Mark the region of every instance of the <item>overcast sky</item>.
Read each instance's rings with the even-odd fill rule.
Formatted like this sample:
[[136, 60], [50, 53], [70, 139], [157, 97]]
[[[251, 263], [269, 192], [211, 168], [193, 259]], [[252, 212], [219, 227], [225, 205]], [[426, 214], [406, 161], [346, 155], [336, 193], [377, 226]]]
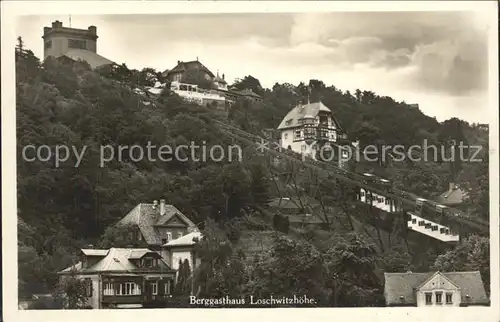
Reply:
[[[161, 70], [174, 68], [178, 60], [189, 61], [197, 58], [214, 72], [224, 73], [229, 81], [250, 74], [260, 80], [263, 86], [270, 87], [276, 82], [287, 82], [295, 84], [314, 78], [344, 90], [369, 90], [411, 103], [418, 103], [424, 113], [441, 121], [455, 116], [471, 122], [488, 122], [487, 80], [488, 74], [487, 36], [485, 20], [473, 13], [429, 12], [362, 12], [340, 13], [312, 14], [227, 14], [71, 16], [72, 27], [85, 29], [90, 25], [96, 25], [99, 38], [97, 46], [98, 53], [118, 63], [125, 63], [131, 68], [151, 67]], [[37, 56], [43, 57], [42, 35], [44, 26], [50, 26], [52, 21], [60, 19], [66, 27], [69, 23], [69, 16], [24, 16], [18, 20], [17, 33]]]

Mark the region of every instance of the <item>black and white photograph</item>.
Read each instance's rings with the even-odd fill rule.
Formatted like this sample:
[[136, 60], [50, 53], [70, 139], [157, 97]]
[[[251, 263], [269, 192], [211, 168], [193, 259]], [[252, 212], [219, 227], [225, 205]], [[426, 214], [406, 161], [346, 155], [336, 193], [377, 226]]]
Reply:
[[[98, 318], [110, 310], [136, 319], [170, 316], [164, 312], [193, 308], [216, 312], [232, 312], [229, 320], [238, 319], [239, 309], [257, 309], [263, 314], [281, 309], [373, 308], [372, 315], [431, 310], [431, 320], [472, 316], [478, 321], [499, 321], [498, 236], [498, 3], [492, 1], [400, 4], [374, 1], [369, 5], [352, 3], [343, 11], [340, 2], [264, 2], [190, 3], [152, 1], [124, 2], [117, 1], [53, 2], [5, 1], [1, 16], [10, 18], [2, 23], [2, 147], [3, 311], [6, 321], [29, 320], [30, 312], [65, 312], [65, 320], [84, 316]], [[282, 319], [305, 318], [317, 311], [293, 311]], [[325, 319], [336, 311], [322, 311]]]

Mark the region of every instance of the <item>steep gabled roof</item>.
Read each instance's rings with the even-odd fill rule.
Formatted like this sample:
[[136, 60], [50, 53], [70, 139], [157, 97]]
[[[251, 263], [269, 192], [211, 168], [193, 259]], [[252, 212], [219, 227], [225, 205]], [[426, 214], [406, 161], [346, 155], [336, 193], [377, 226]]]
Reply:
[[206, 66], [205, 66], [200, 62], [196, 60], [197, 61], [191, 61], [185, 62], [179, 61], [177, 65], [172, 69], [164, 72], [164, 75], [168, 76], [170, 74], [180, 73], [184, 72], [188, 70], [197, 69], [202, 70], [209, 74], [213, 79], [214, 75]]
[[[416, 305], [415, 290], [435, 275], [435, 272], [417, 273], [406, 272], [408, 273], [384, 273], [385, 280], [384, 293], [387, 305], [397, 305], [401, 304], [400, 297], [403, 297], [405, 305]], [[449, 279], [454, 285], [460, 288], [463, 303], [474, 304], [486, 304], [489, 302], [485, 291], [483, 282], [479, 271], [471, 272], [445, 272], [441, 274]]]
[[324, 105], [320, 100], [319, 102], [311, 103], [303, 105], [299, 105], [295, 107], [290, 111], [286, 115], [278, 127], [279, 130], [300, 126], [299, 120], [307, 116], [312, 117], [316, 117], [320, 111], [330, 113], [333, 121], [338, 129], [342, 130], [339, 122], [335, 118], [332, 113], [330, 109]]
[[188, 226], [195, 226], [194, 223], [174, 206], [172, 205], [167, 205], [165, 206], [166, 210], [166, 212], [162, 217], [161, 215], [155, 225], [158, 226], [164, 225], [168, 223], [173, 217], [177, 216]]
[[196, 225], [173, 205], [165, 205], [166, 214], [162, 216], [160, 214], [160, 205], [154, 206], [153, 204], [141, 203], [133, 209], [123, 218], [119, 221], [117, 225], [137, 225], [148, 245], [161, 245], [161, 238], [156, 230], [156, 226], [166, 222], [171, 219], [174, 215], [178, 215], [188, 226], [188, 231], [197, 230]]

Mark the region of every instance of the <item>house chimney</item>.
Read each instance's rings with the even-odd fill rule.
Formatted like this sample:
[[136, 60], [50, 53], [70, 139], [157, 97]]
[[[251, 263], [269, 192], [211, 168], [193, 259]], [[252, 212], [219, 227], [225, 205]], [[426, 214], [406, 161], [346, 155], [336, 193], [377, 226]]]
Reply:
[[225, 80], [225, 74], [223, 72], [222, 76], [222, 79]]
[[61, 28], [62, 26], [62, 22], [61, 22], [57, 20], [52, 23], [52, 28]]
[[155, 199], [153, 202], [153, 209], [157, 209], [158, 203], [157, 199], [156, 201]]
[[455, 183], [454, 182], [450, 182], [449, 185], [449, 191], [451, 191], [455, 189]]
[[165, 215], [166, 210], [165, 203], [165, 199], [161, 199], [160, 202], [160, 214], [161, 216]]

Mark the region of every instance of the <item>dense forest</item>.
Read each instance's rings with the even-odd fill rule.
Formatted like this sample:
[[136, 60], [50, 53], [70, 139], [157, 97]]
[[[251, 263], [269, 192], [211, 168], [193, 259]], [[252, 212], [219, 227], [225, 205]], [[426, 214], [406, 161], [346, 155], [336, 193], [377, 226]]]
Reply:
[[[269, 200], [289, 193], [286, 182], [271, 171], [267, 158], [246, 146], [244, 162], [189, 162], [135, 161], [128, 157], [99, 166], [100, 146], [164, 145], [174, 146], [205, 141], [207, 145], [229, 145], [233, 142], [210, 120], [215, 116], [206, 108], [184, 102], [166, 87], [158, 97], [147, 97], [134, 91], [164, 81], [155, 69], [131, 70], [122, 64], [96, 73], [84, 62], [71, 62], [49, 58], [42, 63], [30, 50], [23, 49], [22, 40], [16, 50], [16, 81], [19, 295], [26, 298], [35, 293], [51, 293], [57, 288], [57, 272], [74, 263], [77, 249], [86, 245], [110, 245], [113, 233], [108, 228], [139, 203], [162, 199], [175, 206], [200, 226], [205, 237], [198, 245], [203, 263], [193, 277], [203, 296], [235, 295], [306, 294], [317, 299], [320, 306], [383, 306], [383, 283], [381, 275], [384, 271], [480, 270], [489, 290], [489, 239], [473, 235], [451, 248], [407, 244], [355, 219], [365, 209], [354, 209], [346, 203], [340, 182], [314, 182], [314, 173], [305, 181], [303, 174], [295, 179], [307, 189], [295, 192], [301, 201], [311, 198], [319, 201], [328, 222], [324, 229], [301, 231], [277, 227], [266, 207]], [[350, 93], [316, 80], [298, 84], [276, 83], [271, 89], [263, 88], [257, 79], [248, 75], [233, 85], [237, 88], [249, 88], [263, 97], [263, 103], [238, 102], [229, 110], [227, 122], [254, 133], [276, 127], [292, 106], [306, 99], [320, 100], [331, 109], [352, 140], [359, 140], [361, 144], [420, 144], [424, 138], [435, 145], [453, 139], [487, 146], [488, 134], [481, 127], [453, 118], [441, 123], [405, 103], [362, 90]], [[432, 199], [447, 189], [450, 173], [449, 164], [437, 161], [386, 165], [363, 165], [390, 178], [408, 190]], [[488, 163], [459, 165], [459, 183], [470, 192], [467, 202], [473, 215], [488, 219]], [[29, 144], [55, 146], [60, 145], [73, 146], [79, 151], [87, 149], [78, 168], [74, 157], [56, 167], [53, 161], [22, 161], [23, 148]], [[247, 244], [255, 241], [248, 234], [272, 231], [268, 251], [251, 257]]]

